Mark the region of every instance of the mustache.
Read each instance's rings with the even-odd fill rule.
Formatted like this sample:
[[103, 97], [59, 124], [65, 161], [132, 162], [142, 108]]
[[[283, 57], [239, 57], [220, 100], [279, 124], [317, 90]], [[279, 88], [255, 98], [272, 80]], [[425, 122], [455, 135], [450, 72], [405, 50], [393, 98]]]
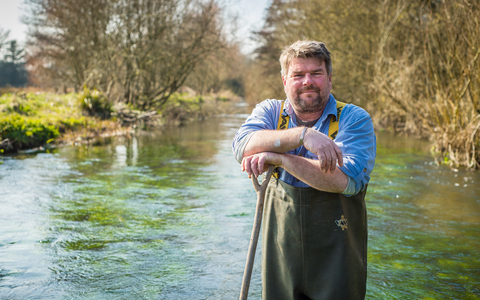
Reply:
[[298, 93], [300, 93], [308, 91], [314, 91], [319, 94], [320, 93], [320, 89], [318, 87], [311, 85], [309, 86], [304, 86], [298, 89], [297, 92]]

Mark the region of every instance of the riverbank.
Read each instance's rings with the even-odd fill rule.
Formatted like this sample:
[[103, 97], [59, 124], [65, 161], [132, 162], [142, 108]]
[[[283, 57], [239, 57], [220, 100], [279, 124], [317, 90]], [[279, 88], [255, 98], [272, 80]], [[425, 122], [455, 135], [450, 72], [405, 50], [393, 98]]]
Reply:
[[113, 136], [134, 134], [138, 130], [175, 126], [181, 126], [195, 120], [202, 120], [214, 114], [229, 112], [227, 102], [241, 100], [238, 96], [225, 92], [221, 94], [211, 94], [207, 96], [198, 96], [193, 93], [179, 93], [173, 94], [167, 103], [160, 108], [152, 108], [146, 111], [142, 111], [123, 103], [111, 103], [98, 91], [85, 90], [81, 93], [74, 93], [62, 94], [26, 89], [28, 90], [12, 90], [0, 95], [0, 153], [9, 153], [21, 151], [31, 151], [42, 150], [67, 145], [97, 144], [102, 143], [105, 139]]

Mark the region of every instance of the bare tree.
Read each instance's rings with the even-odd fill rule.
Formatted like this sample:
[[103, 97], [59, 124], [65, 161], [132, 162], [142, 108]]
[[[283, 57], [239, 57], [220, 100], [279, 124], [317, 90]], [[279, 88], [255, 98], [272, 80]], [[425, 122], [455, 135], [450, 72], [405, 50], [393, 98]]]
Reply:
[[4, 31], [1, 27], [0, 30], [0, 54], [3, 47], [7, 42], [6, 42], [8, 38], [10, 31]]
[[194, 70], [186, 80], [185, 84], [202, 95], [209, 93], [217, 93], [223, 90], [230, 90], [237, 95], [244, 96], [243, 80], [245, 60], [245, 56], [240, 51], [238, 45], [233, 44], [217, 50], [215, 53], [217, 55], [199, 61]]
[[271, 93], [275, 95], [283, 94], [283, 89], [278, 83], [280, 71], [278, 60], [279, 55], [284, 47], [300, 39], [311, 39], [325, 42], [332, 53], [335, 83], [332, 92], [337, 97], [343, 101], [364, 104], [368, 101], [369, 83], [373, 77], [372, 53], [375, 53], [378, 28], [378, 19], [375, 8], [379, 1], [375, 0], [338, 0], [334, 1], [322, 0], [274, 0], [268, 11], [265, 27], [256, 34], [262, 46], [257, 51], [258, 56], [257, 63], [263, 66], [263, 76], [277, 88], [272, 88]]
[[480, 99], [480, 70], [479, 66], [480, 44], [480, 3], [476, 1], [457, 0], [453, 1], [426, 1], [420, 2], [401, 0], [397, 2], [386, 2], [380, 11], [383, 20], [381, 41], [376, 62], [376, 77], [373, 85], [377, 95], [377, 106], [381, 111], [385, 125], [394, 124], [397, 130], [406, 131], [416, 135], [431, 138], [438, 153], [456, 164], [462, 164], [473, 168], [479, 167], [480, 155]]
[[279, 78], [278, 58], [283, 46], [300, 39], [315, 39], [326, 43], [333, 55], [334, 85], [332, 92], [338, 99], [367, 107], [378, 126], [433, 139], [436, 151], [456, 164], [479, 167], [480, 155], [480, 69], [479, 65], [480, 47], [480, 2], [467, 0], [440, 0], [434, 1], [388, 0], [274, 0], [269, 8], [265, 26], [257, 35], [262, 46], [258, 49], [257, 58], [248, 70], [253, 81], [246, 80], [246, 94], [258, 101], [265, 98], [264, 93], [277, 97], [282, 93]]
[[220, 10], [214, 1], [188, 0], [88, 0], [79, 2], [72, 0], [29, 0], [33, 10], [28, 22], [34, 29], [31, 33], [35, 56], [41, 58], [51, 70], [55, 70], [56, 75], [64, 78], [79, 89], [84, 85], [97, 87], [113, 98], [145, 108], [155, 105], [163, 105], [172, 93], [181, 86], [200, 60], [204, 59], [224, 46], [224, 42], [219, 17]]

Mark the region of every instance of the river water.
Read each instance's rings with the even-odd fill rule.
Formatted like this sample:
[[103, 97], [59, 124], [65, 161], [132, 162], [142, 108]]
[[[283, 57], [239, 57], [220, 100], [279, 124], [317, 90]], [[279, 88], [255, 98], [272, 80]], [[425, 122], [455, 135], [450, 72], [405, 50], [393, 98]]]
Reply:
[[[247, 115], [237, 114], [212, 118], [206, 121], [164, 131], [143, 133], [137, 136], [116, 138], [102, 145], [86, 147], [66, 147], [47, 153], [35, 153], [1, 157], [0, 172], [0, 299], [238, 299], [253, 220], [256, 198], [252, 184], [232, 156], [231, 140]], [[369, 238], [367, 299], [480, 299], [480, 173], [434, 165], [426, 143], [378, 132], [377, 162], [366, 198], [369, 222]], [[260, 255], [258, 251], [250, 287], [250, 299], [261, 299]]]

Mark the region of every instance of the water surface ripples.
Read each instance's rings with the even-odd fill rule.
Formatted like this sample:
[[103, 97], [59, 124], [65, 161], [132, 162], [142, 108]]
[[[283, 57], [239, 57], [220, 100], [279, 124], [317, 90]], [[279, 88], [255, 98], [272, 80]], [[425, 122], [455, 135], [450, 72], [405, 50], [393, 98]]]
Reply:
[[[244, 114], [216, 118], [184, 127], [114, 139], [107, 144], [93, 147], [72, 147], [59, 149], [51, 153], [24, 154], [4, 157], [0, 169], [0, 299], [238, 299], [255, 207], [256, 196], [250, 180], [242, 173], [231, 152], [231, 142], [237, 129], [244, 120]], [[479, 173], [435, 165], [427, 152], [428, 144], [379, 132], [377, 162], [367, 196], [369, 223], [369, 254], [367, 299], [479, 299], [480, 271], [480, 204]], [[252, 279], [250, 299], [260, 299], [260, 254], [258, 252]]]

